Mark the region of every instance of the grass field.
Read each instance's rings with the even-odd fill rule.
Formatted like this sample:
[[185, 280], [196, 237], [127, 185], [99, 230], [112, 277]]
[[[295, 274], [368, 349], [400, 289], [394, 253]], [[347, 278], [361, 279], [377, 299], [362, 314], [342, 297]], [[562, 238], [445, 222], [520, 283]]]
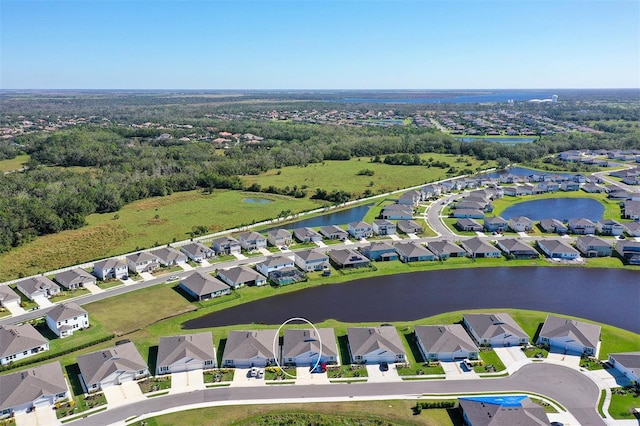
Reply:
[[[338, 402], [294, 404], [252, 405], [248, 410], [246, 406], [232, 407], [213, 407], [176, 413], [145, 420], [147, 426], [179, 425], [186, 426], [215, 425], [255, 425], [278, 424], [303, 425], [360, 425], [364, 426], [375, 425], [427, 425], [432, 426], [463, 425], [461, 417], [455, 410], [435, 409], [423, 410], [420, 415], [414, 415], [412, 408], [416, 402], [411, 400], [384, 400], [386, 401]], [[142, 422], [136, 422], [131, 425], [140, 426]]]
[[12, 159], [2, 160], [0, 162], [0, 172], [7, 172], [17, 170], [23, 167], [24, 163], [25, 163], [29, 160], [30, 156], [25, 154], [26, 155], [19, 155]]
[[615, 392], [612, 392], [611, 402], [609, 408], [610, 415], [615, 419], [626, 419], [630, 420], [635, 418], [631, 411], [633, 408], [640, 408], [640, 396], [634, 392], [626, 391], [622, 391], [619, 389], [614, 389]]
[[[298, 186], [308, 188], [309, 196], [313, 194], [317, 188], [322, 188], [330, 192], [334, 190], [340, 190], [362, 195], [367, 189], [374, 193], [383, 193], [435, 181], [448, 177], [446, 169], [434, 167], [428, 168], [424, 166], [395, 166], [382, 163], [371, 163], [368, 158], [354, 158], [348, 161], [326, 161], [322, 163], [311, 164], [306, 167], [285, 167], [281, 169], [268, 171], [259, 175], [242, 177], [247, 186], [257, 182], [264, 188], [272, 185], [279, 188]], [[432, 153], [419, 155], [424, 159], [432, 158], [436, 161], [445, 162], [459, 170], [466, 169], [476, 170], [495, 167], [495, 162], [484, 163], [474, 158]], [[358, 172], [365, 169], [375, 172], [373, 176], [359, 175]]]

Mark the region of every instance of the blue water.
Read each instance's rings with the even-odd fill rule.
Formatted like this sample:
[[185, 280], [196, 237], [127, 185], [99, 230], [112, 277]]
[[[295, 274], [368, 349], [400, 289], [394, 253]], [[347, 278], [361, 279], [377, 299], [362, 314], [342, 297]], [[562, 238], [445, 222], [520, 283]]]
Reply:
[[272, 200], [261, 198], [243, 198], [242, 201], [247, 203], [266, 204], [273, 202]]
[[304, 227], [317, 227], [331, 225], [338, 225], [361, 220], [366, 214], [371, 206], [372, 205], [366, 205], [362, 206], [359, 206], [311, 218], [299, 220], [282, 226], [278, 226], [270, 229], [279, 229], [277, 228], [294, 229]]
[[513, 92], [500, 92], [468, 94], [450, 97], [426, 97], [404, 98], [349, 98], [335, 99], [331, 100], [351, 103], [384, 103], [409, 104], [432, 103], [475, 103], [498, 102], [507, 102], [508, 100], [521, 101], [528, 101], [532, 99], [549, 99], [555, 93], [536, 91], [515, 91]]
[[512, 217], [525, 216], [534, 221], [549, 218], [554, 218], [562, 221], [577, 218], [586, 218], [594, 222], [603, 218], [604, 206], [598, 201], [588, 198], [552, 198], [550, 199], [545, 199], [522, 202], [514, 205], [506, 209], [501, 215], [504, 219], [508, 219]]
[[530, 143], [536, 140], [534, 139], [536, 138], [524, 137], [494, 138], [489, 138], [467, 137], [461, 137], [453, 139], [458, 140], [465, 142], [485, 141], [487, 142], [510, 143]]

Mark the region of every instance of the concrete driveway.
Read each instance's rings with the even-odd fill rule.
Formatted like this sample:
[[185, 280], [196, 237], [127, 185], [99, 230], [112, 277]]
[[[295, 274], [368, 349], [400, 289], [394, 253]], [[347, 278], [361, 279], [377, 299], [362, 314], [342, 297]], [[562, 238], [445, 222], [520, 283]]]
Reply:
[[26, 313], [26, 312], [19, 304], [15, 303], [10, 303], [3, 306], [10, 311], [13, 316], [17, 316]]
[[527, 358], [523, 351], [518, 347], [495, 347], [494, 350], [503, 363], [507, 369], [512, 365], [519, 361], [523, 361], [527, 360]]
[[104, 290], [99, 287], [95, 284], [89, 283], [87, 283], [83, 286], [87, 289], [93, 294], [98, 294], [104, 292]]
[[327, 373], [311, 373], [309, 367], [296, 367], [296, 385], [300, 385], [329, 384], [330, 382], [328, 378]]
[[30, 413], [20, 413], [15, 415], [16, 426], [52, 426], [61, 424], [59, 420], [57, 419], [55, 410], [51, 407], [42, 407], [34, 410]]
[[191, 271], [195, 269], [190, 265], [187, 263], [183, 263], [179, 266], [185, 271]]
[[126, 382], [120, 385], [109, 386], [103, 389], [109, 408], [125, 405], [141, 401], [146, 399], [136, 381], [129, 382]]
[[397, 382], [402, 380], [398, 374], [396, 368], [395, 364], [389, 364], [389, 368], [388, 371], [381, 371], [380, 365], [376, 364], [369, 365], [369, 363], [366, 367], [368, 375], [368, 380], [366, 381], [370, 383], [391, 382]]
[[479, 379], [480, 379], [479, 375], [472, 370], [466, 370], [461, 367], [461, 361], [445, 361], [447, 362], [440, 361], [440, 365], [441, 365], [445, 372], [445, 376], [447, 380]]
[[43, 296], [38, 296], [33, 299], [34, 302], [38, 304], [40, 308], [45, 308], [50, 307], [55, 305], [47, 298]]
[[234, 375], [233, 380], [230, 386], [236, 387], [238, 386], [243, 387], [247, 387], [265, 385], [264, 377], [259, 379], [254, 377], [250, 377], [250, 368], [236, 368]]
[[174, 373], [171, 376], [172, 381], [170, 393], [188, 392], [205, 388], [204, 383], [204, 379], [202, 370], [195, 370], [193, 371]]
[[141, 276], [143, 280], [151, 280], [155, 278], [157, 278], [150, 273], [148, 272], [141, 272], [139, 275]]

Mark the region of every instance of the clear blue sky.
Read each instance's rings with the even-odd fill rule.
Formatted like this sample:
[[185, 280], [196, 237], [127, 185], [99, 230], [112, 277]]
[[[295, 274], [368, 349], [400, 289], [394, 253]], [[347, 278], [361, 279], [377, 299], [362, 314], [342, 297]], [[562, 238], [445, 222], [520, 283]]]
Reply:
[[322, 1], [318, 0], [264, 1], [126, 1], [60, 1], [0, 0], [0, 89], [8, 89], [334, 89], [442, 89], [469, 88], [640, 88], [640, 0], [596, 0], [408, 1]]

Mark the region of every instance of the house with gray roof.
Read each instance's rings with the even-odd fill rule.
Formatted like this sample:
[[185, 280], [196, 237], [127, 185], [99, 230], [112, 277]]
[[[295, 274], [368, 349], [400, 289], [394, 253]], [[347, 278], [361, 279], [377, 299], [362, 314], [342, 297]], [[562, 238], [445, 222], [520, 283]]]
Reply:
[[622, 213], [622, 217], [626, 219], [636, 220], [640, 220], [640, 201], [628, 200], [623, 203]]
[[304, 250], [302, 251], [298, 251], [294, 253], [294, 261], [297, 266], [302, 270], [306, 272], [317, 271], [322, 271], [329, 268], [329, 256], [326, 254], [318, 250]]
[[75, 290], [79, 288], [83, 288], [87, 284], [96, 284], [96, 277], [90, 274], [82, 268], [76, 268], [61, 272], [55, 275], [54, 279], [57, 283], [63, 287], [68, 290]]
[[467, 314], [463, 315], [463, 325], [479, 345], [495, 347], [499, 347], [523, 345], [528, 343], [529, 338], [525, 331], [506, 313], [491, 313], [487, 314]]
[[627, 222], [623, 223], [623, 226], [627, 235], [634, 237], [640, 237], [640, 222], [636, 221], [632, 222]]
[[313, 229], [309, 227], [303, 227], [301, 228], [297, 228], [293, 230], [293, 234], [296, 239], [302, 243], [317, 242], [322, 241], [322, 235]]
[[556, 233], [560, 235], [564, 235], [564, 234], [568, 233], [568, 227], [564, 223], [557, 219], [553, 218], [546, 218], [540, 220], [540, 227], [544, 232], [549, 233]]
[[268, 276], [271, 272], [286, 268], [294, 267], [294, 261], [287, 256], [281, 255], [274, 255], [269, 257], [264, 261], [256, 265], [256, 269], [263, 275]]
[[439, 260], [445, 260], [450, 257], [466, 257], [467, 253], [465, 249], [450, 241], [446, 240], [439, 241], [430, 241], [426, 244], [428, 249], [433, 253], [434, 253]]
[[357, 239], [367, 238], [373, 236], [373, 230], [372, 225], [362, 221], [356, 221], [348, 223], [348, 231], [351, 236]]
[[329, 225], [321, 227], [320, 232], [322, 235], [331, 240], [339, 240], [343, 241], [348, 239], [348, 234], [345, 230], [341, 228], [336, 225]]
[[254, 231], [250, 231], [237, 235], [237, 239], [243, 249], [247, 251], [252, 251], [257, 250], [261, 248], [266, 248], [267, 244], [267, 239], [262, 235]]
[[47, 312], [45, 319], [47, 325], [55, 334], [61, 338], [71, 336], [75, 331], [84, 329], [89, 327], [89, 316], [87, 311], [74, 302], [65, 302], [57, 305]]
[[640, 352], [628, 352], [624, 353], [617, 353], [609, 354], [608, 361], [614, 368], [622, 373], [629, 380], [636, 383], [640, 383]]
[[517, 217], [513, 217], [508, 220], [508, 224], [509, 228], [515, 232], [527, 232], [532, 230], [533, 226], [533, 221], [527, 217], [523, 216], [519, 216]]
[[457, 218], [466, 218], [483, 219], [484, 217], [484, 212], [480, 210], [476, 209], [455, 209], [452, 214], [452, 217]]
[[285, 365], [306, 366], [312, 367], [318, 364], [324, 363], [329, 364], [335, 364], [339, 363], [339, 354], [336, 341], [336, 337], [333, 328], [323, 328], [315, 329], [311, 328], [309, 329], [286, 329], [284, 333], [281, 358], [280, 363]]
[[0, 418], [12, 417], [16, 414], [29, 412], [35, 408], [45, 409], [51, 408], [58, 402], [70, 398], [71, 396], [60, 362], [54, 362], [0, 376]]
[[261, 286], [267, 284], [267, 280], [265, 276], [246, 266], [240, 266], [218, 271], [218, 278], [234, 289], [242, 287], [246, 285]]
[[618, 236], [623, 234], [624, 228], [621, 223], [615, 220], [611, 219], [601, 219], [596, 222], [596, 228], [597, 232], [601, 235], [612, 236]]
[[489, 232], [503, 232], [506, 230], [508, 225], [506, 220], [499, 216], [494, 216], [490, 217], [484, 217], [484, 228]]
[[159, 263], [164, 266], [172, 266], [186, 264], [188, 258], [184, 253], [172, 247], [164, 247], [150, 252], [158, 258]]
[[418, 205], [422, 198], [422, 194], [418, 191], [412, 190], [401, 195], [396, 202], [397, 204], [410, 206], [414, 207]]
[[275, 229], [267, 232], [267, 240], [272, 246], [277, 247], [288, 246], [292, 244], [292, 240], [293, 238], [292, 233], [285, 229]]
[[82, 381], [87, 392], [94, 392], [112, 386], [133, 381], [148, 376], [150, 373], [147, 365], [134, 344], [130, 341], [113, 347], [82, 355], [77, 356], [77, 362], [81, 375]]
[[225, 236], [214, 239], [212, 242], [212, 247], [216, 254], [221, 255], [227, 255], [240, 254], [242, 248], [238, 240], [230, 236]]
[[161, 337], [159, 342], [158, 349], [156, 367], [156, 374], [168, 374], [188, 371], [210, 369], [216, 367], [216, 355], [211, 332], [201, 332], [192, 334], [165, 337]]
[[475, 258], [497, 258], [501, 257], [501, 250], [477, 237], [472, 238], [467, 240], [461, 241], [461, 246], [468, 252], [470, 257]]
[[38, 297], [49, 298], [60, 293], [60, 288], [58, 285], [48, 278], [43, 276], [34, 276], [17, 283], [17, 289], [23, 294], [30, 299], [33, 300]]
[[403, 345], [399, 335], [395, 327], [391, 326], [381, 326], [379, 327], [351, 327], [347, 329], [347, 335], [351, 362], [359, 364], [378, 364], [384, 362], [390, 363], [405, 362], [406, 358]]
[[[543, 407], [535, 402], [531, 401], [529, 397], [523, 397], [517, 404], [510, 401], [513, 397], [509, 398], [483, 397], [466, 397], [458, 399], [460, 408], [466, 425], [471, 426], [503, 426], [507, 425], [512, 426], [548, 426], [550, 421]], [[509, 399], [508, 403], [505, 399]]]
[[385, 206], [380, 215], [381, 219], [400, 220], [409, 220], [413, 219], [413, 209], [409, 206], [396, 204]]
[[417, 234], [423, 232], [423, 228], [420, 224], [413, 220], [399, 220], [396, 225], [398, 229], [402, 232], [406, 234]]
[[395, 223], [390, 221], [386, 219], [377, 219], [372, 222], [372, 229], [374, 234], [379, 235], [396, 235], [397, 231], [397, 227]]
[[368, 259], [376, 261], [380, 261], [397, 260], [398, 258], [395, 247], [388, 243], [384, 242], [374, 242], [370, 244], [359, 248], [360, 253], [361, 251]]
[[585, 218], [576, 218], [568, 220], [568, 228], [572, 234], [582, 235], [595, 234], [596, 228], [596, 224], [590, 220]]
[[160, 266], [160, 260], [154, 255], [148, 252], [140, 252], [126, 256], [126, 259], [129, 270], [133, 273], [152, 272]]
[[337, 268], [352, 268], [365, 267], [370, 265], [370, 260], [362, 254], [354, 250], [348, 249], [342, 249], [340, 250], [332, 250], [328, 252], [329, 257], [331, 262]]
[[419, 325], [415, 326], [415, 335], [418, 346], [425, 362], [436, 360], [445, 361], [450, 361], [466, 359], [478, 359], [479, 348], [460, 324], [453, 324], [451, 325]]
[[550, 346], [552, 351], [559, 351], [567, 354], [597, 356], [601, 332], [601, 327], [595, 324], [587, 323], [571, 319], [548, 315], [540, 331], [537, 343]]
[[189, 259], [197, 263], [200, 263], [204, 260], [209, 259], [215, 257], [215, 250], [214, 250], [199, 242], [194, 242], [181, 246], [180, 249]]
[[0, 306], [5, 308], [9, 306], [19, 306], [21, 302], [20, 296], [8, 285], [0, 285]]
[[454, 225], [458, 230], [465, 232], [480, 232], [483, 230], [483, 226], [477, 220], [469, 218], [459, 218]]
[[627, 263], [633, 265], [640, 265], [640, 241], [622, 240], [618, 240], [616, 243], [615, 249], [618, 255]]
[[398, 254], [400, 260], [405, 263], [411, 262], [422, 261], [428, 261], [435, 260], [435, 255], [430, 251], [423, 245], [419, 243], [413, 242], [407, 243], [398, 243], [394, 245], [395, 249]]
[[179, 286], [183, 290], [196, 300], [201, 301], [230, 294], [230, 287], [221, 281], [208, 274], [199, 272], [194, 272], [194, 273], [181, 279]]
[[21, 325], [8, 325], [0, 326], [0, 365], [6, 365], [39, 353], [45, 351], [49, 350], [49, 343], [29, 322]]
[[504, 238], [497, 240], [497, 245], [505, 254], [508, 257], [516, 259], [535, 259], [540, 257], [539, 254], [533, 247], [519, 239], [513, 238]]
[[546, 239], [542, 240], [538, 240], [537, 243], [538, 247], [550, 258], [568, 259], [576, 259], [580, 257], [580, 252], [576, 249], [560, 240], [556, 239]]
[[581, 252], [584, 257], [607, 257], [612, 255], [613, 249], [611, 244], [601, 238], [591, 235], [583, 235], [576, 238], [576, 248]]
[[[277, 329], [268, 330], [230, 331], [226, 341], [221, 365], [224, 367], [241, 368], [260, 367], [275, 364], [276, 356], [278, 349], [278, 340]], [[274, 342], [275, 344], [275, 353], [274, 350]]]
[[101, 280], [114, 279], [121, 279], [128, 275], [128, 267], [126, 263], [117, 258], [113, 258], [104, 260], [94, 263], [93, 271], [93, 275]]

